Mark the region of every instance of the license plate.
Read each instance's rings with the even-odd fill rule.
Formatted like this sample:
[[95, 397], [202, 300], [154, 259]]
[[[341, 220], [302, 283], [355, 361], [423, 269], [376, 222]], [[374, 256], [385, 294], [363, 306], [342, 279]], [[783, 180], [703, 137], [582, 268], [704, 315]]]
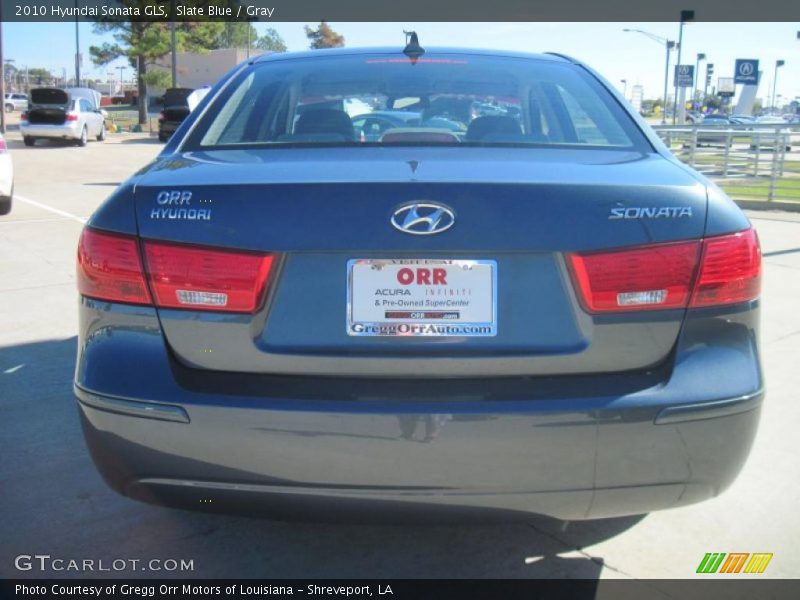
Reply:
[[347, 333], [352, 336], [412, 336], [461, 337], [496, 336], [497, 310], [496, 260], [388, 259], [354, 259], [347, 262], [348, 276]]

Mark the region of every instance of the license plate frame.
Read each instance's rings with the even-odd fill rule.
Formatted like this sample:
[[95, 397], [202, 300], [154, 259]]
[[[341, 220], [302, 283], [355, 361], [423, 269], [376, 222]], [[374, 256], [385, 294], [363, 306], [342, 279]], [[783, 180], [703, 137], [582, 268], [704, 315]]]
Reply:
[[[347, 261], [347, 300], [346, 331], [349, 336], [435, 338], [492, 337], [497, 336], [497, 318], [498, 308], [497, 285], [498, 269], [496, 260], [485, 259], [399, 258], [356, 258]], [[409, 269], [414, 276], [410, 283], [400, 283], [401, 269]], [[398, 291], [406, 290], [411, 293], [397, 297]], [[410, 276], [408, 272], [402, 272], [406, 282]]]

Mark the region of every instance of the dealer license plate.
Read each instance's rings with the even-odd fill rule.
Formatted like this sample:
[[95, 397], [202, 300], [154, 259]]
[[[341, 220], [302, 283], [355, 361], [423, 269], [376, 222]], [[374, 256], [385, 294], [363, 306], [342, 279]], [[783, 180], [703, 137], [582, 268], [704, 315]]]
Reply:
[[492, 260], [394, 259], [354, 259], [347, 262], [348, 276], [347, 331], [351, 336], [443, 336], [458, 337], [495, 336], [497, 331], [497, 262]]

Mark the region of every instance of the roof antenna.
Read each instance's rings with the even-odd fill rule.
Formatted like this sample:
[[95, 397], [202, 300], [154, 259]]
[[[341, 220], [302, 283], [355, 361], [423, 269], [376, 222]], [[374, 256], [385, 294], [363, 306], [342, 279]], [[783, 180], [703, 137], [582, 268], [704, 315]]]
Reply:
[[416, 64], [417, 60], [425, 53], [425, 49], [420, 46], [417, 33], [414, 31], [407, 31], [403, 31], [406, 37], [406, 45], [403, 51], [403, 53], [411, 59], [412, 64]]

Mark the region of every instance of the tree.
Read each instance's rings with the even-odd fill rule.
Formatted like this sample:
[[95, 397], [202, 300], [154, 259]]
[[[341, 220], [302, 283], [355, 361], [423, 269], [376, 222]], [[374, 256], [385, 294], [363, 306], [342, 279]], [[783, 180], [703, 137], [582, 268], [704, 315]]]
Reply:
[[[93, 63], [98, 66], [105, 65], [119, 58], [127, 58], [137, 75], [139, 124], [147, 123], [147, 84], [167, 88], [171, 77], [166, 69], [149, 70], [151, 66], [159, 65], [158, 61], [170, 53], [171, 45], [169, 23], [128, 20], [123, 18], [108, 17], [94, 24], [94, 31], [99, 34], [112, 33], [115, 41], [98, 46], [90, 46], [90, 52]], [[222, 22], [188, 22], [176, 24], [176, 43], [178, 51], [204, 51], [214, 47], [214, 42], [219, 38], [224, 26]], [[139, 15], [144, 15], [146, 6], [164, 4], [164, 0], [115, 0], [115, 4], [128, 9], [138, 9]]]
[[259, 37], [256, 43], [256, 47], [261, 50], [277, 52], [287, 52], [287, 47], [284, 40], [276, 30], [272, 28], [268, 28], [263, 36]]
[[214, 48], [241, 48], [249, 46], [252, 48], [258, 38], [257, 32], [254, 26], [248, 22], [225, 22], [223, 25], [223, 30], [220, 35], [215, 41]]
[[53, 76], [49, 70], [44, 68], [30, 68], [27, 72], [27, 78], [30, 83], [34, 83], [37, 85], [41, 85], [50, 84], [53, 79]]
[[306, 36], [310, 41], [310, 48], [315, 49], [344, 47], [345, 43], [345, 38], [340, 34], [335, 31], [328, 25], [326, 21], [321, 21], [319, 26], [315, 29], [310, 28], [307, 24], [304, 28]]

